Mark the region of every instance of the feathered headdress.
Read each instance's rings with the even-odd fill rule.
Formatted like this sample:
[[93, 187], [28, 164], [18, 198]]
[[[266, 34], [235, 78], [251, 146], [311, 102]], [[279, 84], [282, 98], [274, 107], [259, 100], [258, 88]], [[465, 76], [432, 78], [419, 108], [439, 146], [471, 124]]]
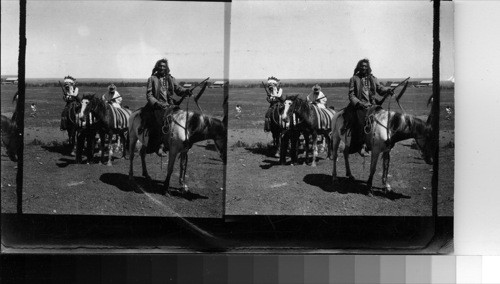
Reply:
[[76, 85], [76, 79], [69, 75], [65, 77], [64, 78], [64, 83], [67, 84]]
[[276, 85], [276, 86], [280, 84], [280, 80], [277, 78], [273, 76], [270, 77], [269, 76], [267, 81], [268, 85], [271, 84]]

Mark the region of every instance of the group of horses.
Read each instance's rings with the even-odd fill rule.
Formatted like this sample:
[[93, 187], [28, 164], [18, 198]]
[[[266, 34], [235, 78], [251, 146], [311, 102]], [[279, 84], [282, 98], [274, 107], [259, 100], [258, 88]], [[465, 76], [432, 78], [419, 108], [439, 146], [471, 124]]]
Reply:
[[[111, 167], [113, 154], [112, 149], [113, 136], [118, 135], [123, 143], [122, 158], [127, 158], [127, 150], [130, 154], [130, 161], [129, 182], [134, 188], [138, 190], [133, 171], [133, 162], [137, 141], [141, 142], [140, 154], [142, 165], [143, 175], [147, 180], [152, 181], [147, 171], [145, 159], [149, 136], [148, 131], [143, 131], [140, 135], [139, 128], [141, 124], [141, 114], [143, 107], [133, 111], [127, 108], [118, 108], [113, 106], [93, 93], [84, 93], [81, 100], [76, 100], [69, 103], [67, 115], [67, 130], [69, 138], [69, 145], [74, 151], [76, 146], [76, 163], [82, 163], [82, 150], [86, 148], [87, 163], [93, 162], [96, 134], [100, 139], [100, 161], [105, 162], [105, 146], [108, 145], [108, 154], [107, 165]], [[162, 130], [164, 142], [169, 145], [169, 156], [166, 179], [164, 185], [165, 192], [169, 192], [170, 180], [177, 156], [180, 155], [180, 172], [179, 183], [184, 193], [188, 192], [188, 187], [185, 180], [189, 150], [194, 143], [209, 139], [213, 140], [223, 162], [226, 162], [226, 131], [223, 122], [219, 119], [200, 113], [176, 109], [168, 120], [164, 120], [157, 124]], [[163, 129], [168, 129], [167, 133]]]
[[[319, 134], [323, 135], [327, 146], [327, 157], [333, 160], [332, 183], [335, 187], [339, 182], [337, 174], [337, 165], [338, 151], [341, 140], [344, 144], [343, 154], [345, 162], [346, 174], [349, 180], [354, 180], [350, 167], [349, 160], [351, 137], [350, 129], [344, 133], [340, 132], [344, 124], [344, 109], [337, 112], [332, 108], [320, 108], [316, 105], [310, 103], [296, 95], [291, 95], [274, 105], [271, 118], [271, 130], [274, 144], [282, 165], [286, 164], [287, 150], [290, 146], [289, 154], [293, 165], [299, 160], [297, 151], [300, 136], [304, 136], [305, 162], [309, 164], [309, 145], [312, 141], [312, 157], [311, 166], [316, 166], [316, 159], [318, 154], [317, 139]], [[382, 155], [383, 167], [382, 181], [385, 193], [393, 191], [387, 179], [390, 159], [390, 152], [396, 143], [404, 140], [414, 138], [424, 161], [428, 164], [432, 164], [434, 155], [438, 142], [433, 135], [432, 121], [435, 117], [431, 111], [426, 122], [410, 114], [384, 110], [381, 106], [376, 106], [368, 114], [367, 124], [364, 129], [367, 146], [371, 153], [370, 173], [367, 182], [368, 195], [373, 195], [373, 180], [379, 156]]]

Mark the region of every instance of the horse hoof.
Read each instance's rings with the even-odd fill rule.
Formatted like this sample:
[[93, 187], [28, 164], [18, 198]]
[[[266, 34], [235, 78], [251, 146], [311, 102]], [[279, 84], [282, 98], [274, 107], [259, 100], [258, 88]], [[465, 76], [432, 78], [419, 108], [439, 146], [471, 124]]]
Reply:
[[112, 165], [111, 161], [110, 163], [109, 161], [106, 165], [109, 167], [113, 166]]
[[346, 177], [349, 179], [347, 180], [354, 181], [355, 180], [354, 176], [350, 175]]
[[368, 191], [367, 196], [369, 197], [373, 197], [373, 195], [372, 191]]

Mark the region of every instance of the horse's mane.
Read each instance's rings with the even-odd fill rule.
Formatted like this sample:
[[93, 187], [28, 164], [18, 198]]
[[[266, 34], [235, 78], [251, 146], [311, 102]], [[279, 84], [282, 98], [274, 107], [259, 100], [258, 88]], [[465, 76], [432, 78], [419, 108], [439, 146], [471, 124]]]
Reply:
[[428, 126], [423, 120], [411, 114], [395, 112], [391, 112], [390, 115], [391, 115], [390, 122], [390, 127], [393, 131], [397, 132], [401, 132], [408, 131], [414, 133], [423, 133]]
[[291, 95], [286, 97], [286, 99], [292, 101], [292, 105], [291, 107], [295, 112], [302, 113], [306, 116], [309, 116], [310, 110], [310, 104], [306, 100], [299, 97], [299, 95]]

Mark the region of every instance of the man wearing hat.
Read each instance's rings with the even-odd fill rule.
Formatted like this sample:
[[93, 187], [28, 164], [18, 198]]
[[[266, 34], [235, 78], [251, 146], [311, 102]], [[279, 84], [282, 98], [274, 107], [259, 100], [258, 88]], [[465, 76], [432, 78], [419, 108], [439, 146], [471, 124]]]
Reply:
[[112, 84], [108, 86], [108, 92], [103, 94], [102, 97], [103, 100], [108, 102], [109, 103], [114, 107], [119, 108], [121, 108], [122, 98], [118, 91], [115, 89], [117, 89], [115, 85], [113, 84]]
[[326, 105], [327, 99], [323, 92], [321, 91], [321, 87], [317, 84], [315, 84], [312, 88], [313, 91], [307, 97], [307, 99], [310, 103], [315, 104], [320, 108], [326, 108]]
[[68, 110], [70, 103], [76, 100], [78, 100], [78, 94], [79, 90], [76, 86], [76, 79], [69, 75], [64, 78], [63, 89], [64, 93], [63, 94], [63, 98], [66, 103], [66, 105], [61, 114], [61, 121], [60, 130], [64, 132], [67, 128], [67, 123], [66, 119]]

